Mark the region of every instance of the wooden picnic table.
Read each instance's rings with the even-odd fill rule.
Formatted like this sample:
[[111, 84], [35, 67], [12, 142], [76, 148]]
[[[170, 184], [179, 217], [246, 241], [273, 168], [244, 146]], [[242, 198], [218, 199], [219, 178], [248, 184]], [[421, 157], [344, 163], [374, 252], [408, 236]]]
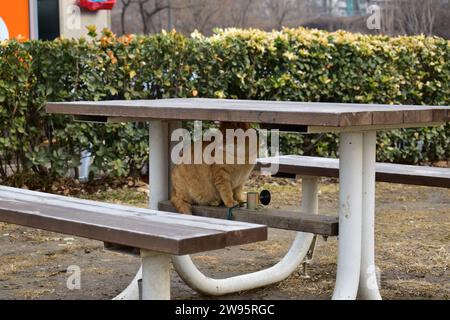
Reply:
[[[118, 122], [131, 121], [150, 121], [150, 208], [157, 209], [160, 201], [167, 200], [169, 196], [169, 135], [171, 130], [180, 127], [180, 120], [201, 120], [242, 121], [262, 124], [272, 128], [310, 132], [336, 132], [340, 133], [339, 192], [339, 249], [336, 282], [333, 299], [354, 299], [358, 296], [365, 299], [381, 299], [376, 279], [374, 239], [376, 131], [398, 128], [421, 127], [443, 124], [450, 121], [450, 106], [365, 105], [357, 104], [288, 102], [191, 98], [193, 99], [171, 99], [149, 100], [49, 103], [46, 108], [48, 113], [73, 115], [82, 120]], [[182, 270], [192, 268], [188, 261], [178, 261], [178, 267]], [[317, 188], [310, 195], [317, 198]], [[201, 282], [193, 285], [201, 288]]]

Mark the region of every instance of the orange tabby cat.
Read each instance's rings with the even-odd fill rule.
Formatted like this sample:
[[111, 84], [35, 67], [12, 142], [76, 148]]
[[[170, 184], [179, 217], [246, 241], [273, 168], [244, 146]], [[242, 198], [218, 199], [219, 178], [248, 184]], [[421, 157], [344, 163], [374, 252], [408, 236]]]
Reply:
[[[249, 139], [245, 139], [245, 160], [242, 164], [181, 164], [174, 167], [171, 174], [172, 180], [172, 189], [171, 202], [179, 213], [187, 214], [191, 214], [191, 204], [214, 206], [218, 206], [223, 203], [226, 207], [232, 207], [237, 204], [245, 201], [243, 193], [243, 187], [254, 166], [251, 155], [249, 156]], [[226, 141], [226, 129], [242, 129], [245, 131], [251, 127], [246, 123], [237, 123], [225, 122], [220, 125], [220, 131], [222, 132], [225, 146]], [[237, 151], [235, 145], [234, 159], [236, 163]], [[203, 150], [208, 143], [203, 142]], [[225, 163], [226, 155], [224, 150], [224, 154], [223, 158]], [[256, 158], [256, 153], [252, 158]]]

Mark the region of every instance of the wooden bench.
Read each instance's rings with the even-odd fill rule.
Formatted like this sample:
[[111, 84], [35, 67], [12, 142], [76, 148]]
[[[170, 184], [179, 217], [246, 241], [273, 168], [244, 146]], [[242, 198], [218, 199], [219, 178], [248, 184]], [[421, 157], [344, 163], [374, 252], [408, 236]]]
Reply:
[[[323, 236], [338, 236], [338, 226], [339, 222], [337, 216], [321, 215], [315, 213], [309, 212], [263, 208], [259, 210], [249, 210], [242, 208], [232, 210], [233, 219], [237, 221], [262, 224], [272, 228], [305, 232]], [[224, 207], [214, 207], [194, 205], [192, 208], [193, 215], [207, 217], [222, 219], [226, 219], [228, 209]], [[159, 210], [173, 212], [177, 212], [173, 206], [170, 201], [163, 201], [159, 203]]]
[[170, 299], [170, 255], [184, 255], [212, 250], [221, 249], [229, 246], [238, 245], [267, 240], [267, 226], [234, 221], [192, 216], [104, 203], [0, 186], [0, 222], [9, 223], [102, 241], [109, 243], [111, 247], [115, 246], [133, 248], [138, 248], [141, 254], [143, 267], [142, 294], [142, 299]]
[[[446, 168], [407, 165], [384, 163], [376, 163], [375, 167], [376, 173], [376, 181], [394, 183], [448, 188], [450, 188], [450, 169]], [[286, 155], [278, 158], [272, 157], [258, 159], [258, 163], [257, 167], [279, 164], [279, 169], [277, 175], [287, 177], [304, 176], [327, 177], [339, 178], [339, 159], [335, 159], [292, 155]]]
[[[339, 220], [337, 216], [320, 215], [316, 212], [280, 210], [265, 209], [256, 211], [241, 209], [235, 209], [232, 214], [235, 220], [266, 225], [273, 228], [305, 232], [325, 236], [337, 236], [339, 232]], [[376, 181], [417, 185], [450, 188], [450, 170], [445, 168], [417, 166], [383, 163], [376, 163]], [[339, 159], [286, 155], [278, 158], [272, 157], [258, 159], [257, 168], [278, 164], [279, 168], [277, 176], [293, 178], [297, 176], [310, 177], [326, 177], [339, 178]], [[209, 207], [196, 205], [192, 207], [194, 215], [224, 219], [227, 215], [227, 208], [221, 207]], [[173, 205], [168, 201], [161, 201], [158, 209], [165, 211], [175, 212]], [[317, 198], [317, 192], [307, 194], [310, 198]]]

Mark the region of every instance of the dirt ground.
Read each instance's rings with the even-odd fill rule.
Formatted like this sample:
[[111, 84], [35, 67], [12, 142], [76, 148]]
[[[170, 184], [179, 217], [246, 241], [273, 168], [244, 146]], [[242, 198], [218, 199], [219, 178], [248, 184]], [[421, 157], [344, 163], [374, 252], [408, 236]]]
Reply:
[[[379, 270], [382, 296], [386, 299], [450, 299], [450, 190], [446, 189], [377, 183], [376, 235], [376, 257]], [[139, 258], [105, 250], [101, 242], [0, 223], [0, 299], [110, 299], [123, 290], [133, 277], [139, 266]], [[320, 237], [313, 262], [308, 270], [310, 278], [305, 278], [301, 268], [281, 283], [250, 291], [226, 296], [222, 299], [328, 299], [332, 294], [336, 270], [337, 238], [330, 238], [326, 241]], [[284, 255], [295, 236], [294, 232], [270, 229], [268, 241], [195, 255], [194, 260], [206, 274], [219, 278], [258, 270], [273, 265]], [[271, 207], [280, 208], [298, 209], [301, 201], [301, 182], [292, 180], [254, 177], [248, 183], [248, 190], [270, 189], [273, 196]], [[147, 198], [146, 185], [141, 182], [127, 184], [118, 189], [107, 188], [98, 191], [80, 192], [79, 197], [146, 207]], [[322, 214], [335, 215], [337, 210], [338, 187], [335, 181], [323, 180], [320, 189], [320, 210]], [[172, 271], [172, 299], [210, 299], [192, 290]], [[72, 265], [81, 267], [81, 290], [67, 290], [67, 268]]]

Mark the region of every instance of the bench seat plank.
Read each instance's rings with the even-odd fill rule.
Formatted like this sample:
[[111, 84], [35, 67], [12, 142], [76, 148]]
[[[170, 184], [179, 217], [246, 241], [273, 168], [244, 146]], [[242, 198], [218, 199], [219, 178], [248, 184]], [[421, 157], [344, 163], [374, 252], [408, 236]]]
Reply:
[[[443, 168], [384, 163], [376, 163], [375, 169], [376, 171], [376, 181], [385, 182], [406, 184], [426, 186], [450, 188], [450, 169]], [[291, 155], [279, 156], [279, 173], [293, 176], [298, 175], [339, 178], [339, 159]], [[273, 157], [258, 159], [258, 166], [266, 166], [278, 160]]]
[[[232, 212], [234, 219], [238, 221], [254, 223], [266, 225], [273, 228], [288, 230], [305, 232], [327, 236], [338, 236], [338, 226], [339, 222], [337, 216], [318, 215], [303, 213], [296, 211], [278, 210], [269, 209], [265, 208], [260, 210], [255, 211], [235, 208]], [[227, 217], [228, 208], [222, 207], [214, 207], [194, 205], [192, 208], [193, 214], [199, 216], [223, 219]], [[170, 201], [162, 201], [159, 204], [159, 210], [175, 212], [175, 209]]]
[[0, 187], [0, 221], [88, 238], [148, 250], [178, 255], [188, 254], [223, 248], [228, 246], [267, 240], [267, 230], [266, 226], [216, 219], [208, 219], [153, 210], [116, 205], [87, 200], [78, 199], [7, 187]]

